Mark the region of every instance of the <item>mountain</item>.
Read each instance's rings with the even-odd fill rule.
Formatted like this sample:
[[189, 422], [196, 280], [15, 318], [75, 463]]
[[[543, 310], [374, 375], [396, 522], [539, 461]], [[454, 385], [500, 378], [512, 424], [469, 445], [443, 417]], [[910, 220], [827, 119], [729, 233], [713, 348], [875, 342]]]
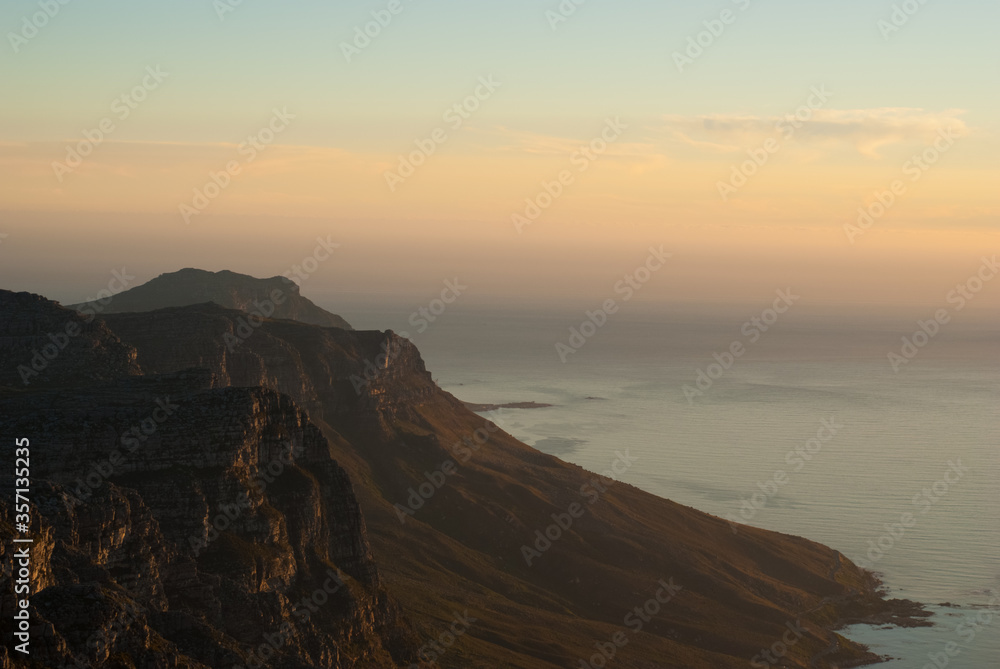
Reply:
[[[121, 358], [120, 375], [77, 385], [0, 389], [0, 433], [33, 436], [34, 501], [42, 521], [34, 615], [41, 626], [33, 637], [50, 653], [86, 653], [88, 629], [119, 629], [114, 620], [138, 620], [110, 637], [107, 666], [178, 666], [232, 666], [284, 625], [289, 640], [265, 667], [399, 667], [421, 658], [425, 667], [546, 669], [615, 666], [625, 669], [852, 666], [879, 658], [834, 632], [852, 621], [922, 625], [924, 612], [912, 602], [883, 599], [877, 580], [832, 549], [808, 540], [727, 522], [611, 479], [634, 465], [627, 444], [608, 456], [606, 478], [537, 451], [502, 431], [514, 409], [485, 418], [436, 386], [413, 344], [391, 332], [352, 331], [268, 318], [245, 330], [246, 312], [204, 303], [103, 317], [103, 340]], [[0, 345], [24, 355], [46, 340], [45, 328], [80, 317], [38, 297], [33, 303], [0, 294], [0, 323], [17, 323], [22, 335], [0, 337]], [[95, 485], [91, 504], [73, 505], [69, 497], [127, 436], [141, 437], [145, 419], [164, 397], [177, 406], [176, 417], [156, 424], [146, 443]], [[333, 600], [307, 621], [297, 619], [295, 605], [330, 569], [341, 570], [350, 601]], [[287, 443], [303, 448], [262, 491], [258, 484]], [[11, 478], [0, 478], [0, 525], [8, 531]]]
[[[58, 378], [62, 368], [47, 369], [49, 385], [0, 389], [0, 433], [27, 438], [30, 451], [31, 555], [31, 663], [5, 645], [0, 651], [0, 666], [75, 667], [216, 667], [257, 666], [267, 656], [270, 666], [356, 668], [400, 665], [415, 660], [416, 639], [386, 591], [371, 552], [364, 521], [349, 476], [330, 455], [329, 442], [288, 397], [268, 388], [220, 388], [206, 369], [163, 375], [139, 375], [135, 351], [110, 335], [102, 323], [87, 343], [96, 343], [95, 353]], [[36, 296], [0, 292], [0, 349], [6, 357], [33, 349], [49, 339], [40, 332], [78, 321], [82, 316]], [[7, 536], [23, 536], [13, 528], [15, 482], [12, 469], [0, 475], [0, 527]], [[15, 550], [24, 544], [0, 543], [1, 585], [10, 592]], [[14, 618], [15, 599], [3, 597], [0, 616]], [[76, 373], [89, 364], [96, 372], [88, 376]]]
[[88, 313], [106, 314], [143, 311], [211, 302], [224, 307], [273, 318], [288, 319], [325, 327], [334, 327], [350, 330], [351, 326], [341, 317], [326, 311], [300, 295], [299, 285], [284, 277], [273, 277], [269, 279], [260, 279], [226, 270], [217, 272], [188, 268], [176, 272], [164, 274], [146, 283], [114, 295], [106, 304], [84, 303], [69, 307]]
[[[874, 656], [830, 630], [864, 619], [920, 625], [919, 610], [912, 603], [881, 600], [876, 580], [835, 551], [807, 540], [729, 523], [621, 483], [615, 483], [526, 446], [434, 384], [414, 345], [392, 333], [325, 330], [289, 321], [266, 321], [246, 339], [235, 339], [241, 314], [212, 305], [196, 306], [106, 317], [110, 329], [137, 351], [139, 364], [151, 372], [165, 373], [193, 366], [208, 368], [219, 385], [268, 387], [289, 395], [327, 436], [334, 456], [350, 472], [366, 520], [375, 558], [388, 588], [428, 643], [446, 631], [457, 610], [478, 618], [470, 631], [438, 658], [444, 667], [579, 667], [619, 634], [627, 635], [615, 661], [621, 667], [743, 667], [789, 634], [789, 625], [801, 625], [801, 634], [782, 660], [788, 666], [841, 666]], [[633, 612], [664, 591], [663, 583], [683, 588], [645, 622]], [[629, 445], [623, 443], [619, 456], [609, 453], [609, 467], [624, 467]]]
[[102, 321], [63, 309], [57, 303], [26, 292], [16, 293], [0, 290], [0, 387], [22, 388], [37, 387], [61, 383], [81, 383], [107, 381], [123, 376], [138, 374], [139, 370], [135, 362], [136, 352], [123, 344]]

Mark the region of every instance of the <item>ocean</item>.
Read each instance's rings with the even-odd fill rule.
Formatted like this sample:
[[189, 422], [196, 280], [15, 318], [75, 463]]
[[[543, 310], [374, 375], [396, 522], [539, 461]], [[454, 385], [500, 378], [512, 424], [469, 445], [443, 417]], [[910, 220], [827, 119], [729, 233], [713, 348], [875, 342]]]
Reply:
[[[813, 539], [882, 574], [891, 595], [926, 603], [933, 612], [934, 627], [904, 630], [854, 626], [844, 634], [895, 660], [878, 666], [921, 669], [926, 666], [978, 669], [1000, 666], [1000, 427], [1000, 337], [995, 322], [961, 313], [926, 337], [915, 334], [934, 309], [805, 311], [800, 309], [755, 323], [762, 310], [742, 307], [664, 307], [630, 304], [598, 326], [588, 327], [584, 308], [451, 308], [429, 323], [410, 320], [407, 306], [339, 308], [355, 328], [404, 330], [419, 348], [437, 383], [460, 399], [478, 403], [539, 402], [552, 407], [505, 410], [505, 429], [525, 443], [591, 470], [606, 471], [617, 451], [628, 448], [637, 461], [621, 478], [649, 492], [731, 520]], [[895, 370], [887, 354], [897, 352]]]

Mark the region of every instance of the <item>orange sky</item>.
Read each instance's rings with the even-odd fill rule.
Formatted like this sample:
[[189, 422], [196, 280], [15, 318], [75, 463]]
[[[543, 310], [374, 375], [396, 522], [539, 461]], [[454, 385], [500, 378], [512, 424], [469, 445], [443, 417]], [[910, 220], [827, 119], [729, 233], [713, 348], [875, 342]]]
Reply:
[[[318, 271], [312, 289], [325, 294], [423, 295], [457, 272], [475, 279], [481, 299], [601, 301], [609, 284], [641, 262], [650, 244], [675, 252], [674, 263], [643, 292], [643, 300], [754, 301], [789, 283], [807, 287], [818, 303], [935, 304], [997, 249], [999, 215], [995, 89], [983, 85], [982, 68], [995, 61], [996, 41], [986, 37], [997, 5], [961, 0], [946, 8], [928, 4], [906, 30], [887, 38], [875, 28], [884, 11], [858, 0], [827, 6], [789, 2], [737, 3], [740, 21], [682, 72], [669, 55], [704, 19], [696, 5], [659, 5], [622, 12], [614, 6], [590, 6], [564, 25], [551, 27], [536, 3], [514, 1], [500, 5], [413, 8], [362, 53], [347, 61], [336, 45], [366, 13], [365, 8], [311, 2], [296, 9], [245, 4], [231, 16], [217, 17], [201, 3], [66, 11], [7, 57], [0, 84], [14, 94], [0, 107], [0, 277], [3, 285], [77, 298], [115, 267], [130, 265], [144, 279], [185, 266], [279, 275], [323, 234], [342, 241], [343, 253]], [[34, 5], [17, 1], [1, 9], [14, 25]], [[990, 287], [975, 306], [996, 307], [1000, 292]], [[875, 214], [864, 229], [855, 228], [859, 207]], [[931, 40], [947, 40], [941, 50], [926, 49]], [[400, 161], [421, 162], [410, 174]]]

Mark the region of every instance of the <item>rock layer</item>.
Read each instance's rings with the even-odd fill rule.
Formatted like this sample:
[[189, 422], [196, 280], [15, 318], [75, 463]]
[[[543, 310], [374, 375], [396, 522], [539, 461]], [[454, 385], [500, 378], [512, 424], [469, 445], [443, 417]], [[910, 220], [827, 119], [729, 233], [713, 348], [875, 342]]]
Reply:
[[[222, 387], [206, 369], [137, 377], [136, 353], [99, 323], [80, 342], [101, 342], [79, 349], [48, 377], [53, 388], [0, 389], [0, 436], [30, 439], [32, 526], [31, 661], [5, 647], [0, 652], [1, 666], [198, 667], [270, 666], [275, 667], [396, 667], [412, 659], [416, 640], [385, 589], [370, 549], [363, 517], [348, 474], [331, 456], [328, 440], [290, 397], [264, 387]], [[45, 300], [0, 292], [0, 321], [6, 325], [7, 359], [23, 351], [26, 339], [78, 315]], [[0, 530], [12, 536], [14, 478], [0, 475]], [[0, 589], [11, 593], [12, 544], [0, 543]], [[0, 616], [10, 621], [15, 602], [4, 596]]]
[[46, 298], [26, 292], [16, 293], [0, 290], [0, 386], [23, 390], [54, 385], [100, 382], [139, 373], [134, 348], [123, 345], [101, 320], [64, 309]]

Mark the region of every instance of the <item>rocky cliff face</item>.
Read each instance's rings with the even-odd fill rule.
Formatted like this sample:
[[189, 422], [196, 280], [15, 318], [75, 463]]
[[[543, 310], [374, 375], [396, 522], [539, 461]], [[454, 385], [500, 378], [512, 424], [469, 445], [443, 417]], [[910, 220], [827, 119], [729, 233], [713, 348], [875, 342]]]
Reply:
[[[420, 656], [446, 667], [522, 667], [527, 669], [578, 666], [615, 635], [627, 634], [614, 663], [624, 668], [669, 667], [744, 667], [796, 626], [798, 636], [780, 661], [789, 667], [828, 667], [877, 659], [830, 630], [841, 624], [866, 617], [893, 620], [892, 608], [878, 597], [875, 581], [833, 550], [806, 540], [747, 527], [735, 530], [724, 521], [596, 475], [526, 447], [434, 386], [415, 347], [391, 333], [332, 331], [286, 321], [262, 321], [244, 329], [245, 315], [206, 304], [151, 313], [108, 316], [109, 327], [137, 352], [142, 367], [163, 373], [198, 365], [211, 371], [215, 385], [258, 385], [284, 392], [307, 409], [354, 481], [381, 574], [424, 639]], [[663, 590], [662, 582], [683, 588], [652, 616], [628, 616]], [[459, 614], [477, 619], [459, 640], [441, 644]], [[609, 453], [609, 467], [623, 464]]]
[[0, 291], [0, 387], [27, 389], [55, 385], [106, 381], [139, 372], [135, 350], [121, 343], [102, 321], [61, 308], [56, 303], [34, 294]]
[[212, 302], [223, 307], [280, 319], [287, 319], [320, 326], [352, 329], [342, 317], [326, 311], [301, 295], [297, 284], [285, 277], [261, 279], [228, 271], [213, 272], [189, 268], [162, 275], [144, 284], [117, 294], [103, 305], [85, 304], [73, 305], [71, 308], [103, 314], [144, 311]]
[[[396, 667], [412, 659], [416, 641], [386, 591], [368, 542], [364, 520], [349, 475], [332, 459], [327, 439], [292, 399], [266, 387], [223, 387], [206, 369], [137, 377], [136, 352], [99, 324], [78, 341], [97, 343], [81, 347], [48, 377], [56, 387], [0, 390], [0, 435], [29, 438], [31, 443], [32, 563], [32, 652], [29, 664], [6, 647], [0, 650], [1, 666], [88, 667]], [[0, 321], [6, 329], [4, 359], [16, 358], [38, 333], [78, 316], [46, 300], [0, 292]], [[14, 478], [0, 474], [0, 529], [12, 536]], [[0, 590], [11, 592], [12, 544], [0, 543]], [[0, 616], [10, 621], [14, 600], [3, 597]]]
[[353, 419], [366, 415], [375, 421], [362, 423], [375, 429], [389, 407], [402, 412], [440, 393], [413, 344], [391, 332], [354, 332], [314, 327], [296, 322], [273, 320], [251, 323], [243, 313], [209, 304], [144, 313], [110, 315], [105, 318], [114, 331], [138, 350], [138, 363], [151, 374], [199, 366], [211, 370], [216, 386], [263, 386], [282, 390], [317, 419]]

